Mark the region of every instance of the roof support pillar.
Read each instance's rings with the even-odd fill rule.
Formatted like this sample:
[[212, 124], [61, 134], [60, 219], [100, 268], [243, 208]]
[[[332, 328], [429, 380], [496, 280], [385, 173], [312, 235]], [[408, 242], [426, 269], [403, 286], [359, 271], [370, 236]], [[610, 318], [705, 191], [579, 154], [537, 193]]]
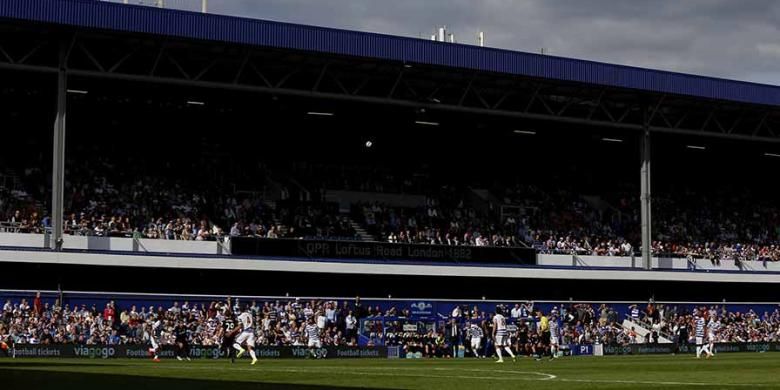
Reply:
[[52, 184], [52, 194], [51, 231], [52, 237], [49, 241], [50, 248], [54, 250], [61, 250], [63, 239], [64, 207], [64, 186], [65, 164], [66, 123], [67, 103], [67, 54], [69, 50], [67, 41], [61, 43], [57, 88], [57, 104], [53, 135]]
[[641, 139], [641, 191], [640, 195], [641, 211], [641, 241], [642, 263], [644, 269], [648, 270], [652, 268], [652, 214], [651, 191], [651, 140], [647, 108], [644, 109], [644, 121]]

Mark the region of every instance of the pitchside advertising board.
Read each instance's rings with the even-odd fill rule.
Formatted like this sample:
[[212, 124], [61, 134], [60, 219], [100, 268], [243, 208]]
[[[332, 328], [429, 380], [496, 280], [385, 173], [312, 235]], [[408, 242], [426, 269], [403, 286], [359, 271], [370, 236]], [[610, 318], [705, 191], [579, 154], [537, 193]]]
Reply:
[[[98, 359], [121, 358], [149, 358], [147, 346], [137, 345], [45, 345], [17, 344], [11, 351], [10, 356], [18, 358], [85, 358]], [[672, 344], [634, 345], [570, 345], [566, 348], [567, 354], [577, 356], [602, 355], [624, 355], [669, 354], [675, 353], [688, 354], [695, 353], [695, 344], [680, 345], [678, 351]], [[402, 358], [402, 351], [397, 347], [339, 347], [329, 346], [313, 350], [315, 356], [322, 359], [335, 358]], [[255, 351], [259, 359], [303, 359], [312, 357], [312, 350], [306, 347], [257, 347]], [[715, 346], [716, 353], [740, 352], [780, 352], [780, 343], [722, 343]], [[215, 359], [224, 358], [224, 354], [215, 345], [205, 347], [191, 347], [190, 357], [194, 359]], [[173, 346], [164, 346], [158, 354], [161, 358], [175, 358]]]
[[[43, 358], [47, 357], [60, 358], [149, 358], [148, 346], [142, 345], [44, 345], [16, 344], [11, 352], [11, 356], [18, 358]], [[292, 346], [293, 347], [255, 347], [257, 357], [261, 359], [285, 359], [310, 358], [313, 352], [317, 358], [388, 358], [387, 347], [340, 347], [330, 346], [312, 350], [308, 348]], [[190, 348], [190, 357], [194, 359], [216, 359], [224, 357], [224, 353], [215, 346], [198, 347], [194, 346]], [[174, 346], [163, 346], [162, 350], [157, 353], [160, 358], [175, 358]]]
[[[630, 345], [572, 345], [564, 346], [563, 350], [569, 355], [577, 356], [596, 355], [636, 355], [659, 354], [670, 354], [674, 353], [683, 354], [695, 354], [696, 350], [696, 346], [692, 344], [685, 344], [677, 347], [673, 344], [654, 344], [650, 345], [636, 344]], [[741, 352], [780, 352], [780, 343], [774, 343], [764, 342], [762, 343], [720, 343], [715, 345], [715, 353]]]
[[[670, 354], [674, 353], [687, 354], [693, 354], [696, 350], [696, 345], [692, 344], [683, 344], [677, 347], [673, 344], [654, 344], [650, 345], [636, 344], [623, 346], [621, 345], [604, 345], [602, 349], [604, 355], [632, 355], [655, 354]], [[716, 353], [734, 352], [780, 352], [780, 343], [760, 342], [755, 343], [723, 343], [715, 344], [715, 349]]]

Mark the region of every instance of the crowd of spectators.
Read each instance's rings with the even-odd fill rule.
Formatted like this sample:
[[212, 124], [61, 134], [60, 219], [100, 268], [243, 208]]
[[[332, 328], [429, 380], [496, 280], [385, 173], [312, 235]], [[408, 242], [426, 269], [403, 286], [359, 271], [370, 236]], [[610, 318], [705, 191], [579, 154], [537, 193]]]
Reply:
[[758, 313], [749, 308], [745, 311], [729, 311], [725, 305], [702, 306], [691, 308], [682, 308], [672, 305], [656, 304], [650, 303], [640, 313], [640, 318], [639, 322], [644, 324], [657, 333], [673, 341], [690, 343], [695, 334], [695, 320], [696, 316], [702, 316], [709, 320], [718, 321], [721, 325], [715, 335], [718, 343], [771, 342], [780, 342], [780, 308], [770, 312]]
[[428, 175], [419, 171], [419, 166], [415, 169], [403, 168], [396, 165], [391, 167], [374, 164], [369, 165], [307, 162], [294, 162], [292, 172], [297, 179], [307, 183], [312, 187], [327, 188], [333, 190], [386, 193], [408, 193], [415, 194], [424, 193], [430, 189], [431, 184], [428, 180]]
[[[312, 318], [319, 328], [324, 346], [357, 346], [362, 337], [363, 345], [399, 346], [406, 356], [436, 357], [453, 357], [461, 345], [465, 348], [467, 356], [493, 356], [493, 311], [483, 311], [477, 306], [460, 305], [447, 315], [439, 314], [437, 318], [417, 317], [407, 310], [397, 310], [393, 307], [383, 311], [378, 307], [364, 307], [359, 298], [353, 301], [317, 300], [303, 301], [296, 299], [242, 302], [238, 299], [195, 304], [175, 302], [168, 306], [141, 306], [118, 307], [115, 301], [108, 301], [104, 307], [63, 305], [57, 300], [50, 304], [37, 296], [30, 300], [6, 301], [0, 314], [0, 341], [10, 344], [149, 344], [144, 325], [160, 319], [164, 325], [158, 341], [163, 345], [174, 345], [174, 328], [179, 325], [186, 325], [191, 345], [214, 346], [220, 343], [220, 328], [226, 317], [247, 310], [254, 316], [258, 346], [305, 346], [307, 337], [302, 327]], [[543, 313], [532, 301], [502, 307], [506, 317], [513, 350], [522, 355], [538, 355], [543, 353], [543, 324], [554, 321], [559, 323], [559, 338], [561, 345], [581, 345], [598, 344], [611, 345], [654, 344], [663, 338], [680, 343], [692, 343], [695, 332], [695, 316], [702, 316], [721, 323], [716, 342], [742, 343], [747, 342], [780, 342], [780, 309], [760, 314], [750, 309], [744, 312], [730, 311], [724, 306], [692, 307], [649, 303], [640, 310], [637, 305], [627, 306], [626, 317], [647, 328], [649, 332], [641, 338], [633, 327], [624, 329], [621, 316], [614, 307], [604, 304], [563, 304]], [[481, 329], [483, 340], [479, 350], [472, 350], [469, 340], [475, 326]]]
[[[714, 241], [699, 243], [691, 242], [682, 244], [668, 241], [655, 240], [651, 244], [651, 251], [654, 256], [684, 258], [688, 258], [692, 263], [702, 259], [710, 261], [716, 265], [720, 265], [722, 260], [734, 261], [738, 264], [747, 261], [773, 262], [780, 261], [780, 244], [730, 243], [719, 243]], [[554, 254], [570, 254], [600, 256], [638, 256], [640, 248], [621, 238], [612, 239], [606, 238], [593, 238], [585, 237], [581, 239], [570, 236], [557, 236], [549, 232], [546, 236], [536, 233], [528, 240], [539, 253]]]
[[[705, 196], [697, 192], [688, 190], [660, 194], [653, 198], [654, 216], [654, 240], [651, 246], [652, 253], [657, 256], [688, 258], [693, 261], [705, 259], [717, 264], [722, 260], [743, 261], [780, 261], [780, 209], [769, 200], [762, 200], [761, 196], [749, 192], [737, 193], [723, 192]], [[503, 193], [503, 202], [525, 211], [525, 215], [507, 218], [508, 223], [519, 223], [519, 235], [541, 253], [605, 256], [630, 256], [639, 254], [639, 203], [633, 188], [604, 196], [610, 207], [598, 211], [576, 193], [576, 189], [544, 190], [532, 185], [517, 185], [496, 192]]]
[[[303, 238], [360, 239], [352, 221], [359, 223], [374, 239], [387, 242], [462, 246], [529, 246], [541, 253], [605, 256], [630, 256], [639, 254], [639, 206], [632, 187], [590, 198], [579, 194], [576, 187], [563, 184], [545, 186], [514, 182], [492, 185], [490, 201], [476, 201], [467, 187], [426, 185], [417, 178], [405, 179], [392, 170], [367, 167], [350, 167], [343, 165], [303, 164], [292, 171], [316, 187], [300, 191], [301, 196], [290, 200], [287, 188], [280, 189], [281, 197], [271, 201], [262, 193], [242, 193], [200, 181], [180, 178], [169, 173], [182, 167], [170, 167], [167, 174], [149, 175], [144, 164], [132, 160], [118, 169], [118, 163], [110, 158], [95, 157], [88, 165], [70, 161], [66, 191], [65, 234], [184, 240], [217, 240], [227, 236], [248, 236], [268, 238]], [[654, 255], [713, 261], [780, 261], [780, 209], [757, 194], [722, 192], [706, 195], [688, 190], [658, 193], [654, 198], [654, 241], [651, 248]], [[40, 169], [26, 170], [23, 177], [37, 183], [28, 183], [25, 189], [0, 187], [0, 230], [41, 234], [52, 224], [45, 204], [49, 196], [38, 181], [42, 176]], [[417, 207], [397, 207], [379, 202], [353, 203], [349, 216], [342, 214], [338, 205], [325, 202], [324, 189], [315, 185], [358, 191], [403, 193], [407, 191], [426, 190], [429, 195]], [[219, 175], [201, 167], [207, 177]], [[335, 178], [323, 177], [323, 172], [331, 172]], [[237, 180], [250, 180], [236, 173]]]
[[360, 203], [353, 205], [353, 215], [367, 227], [368, 232], [388, 242], [397, 243], [425, 244], [458, 246], [462, 245], [475, 246], [495, 246], [502, 247], [523, 245], [513, 230], [506, 228], [473, 208], [464, 206], [462, 199], [453, 207], [443, 207], [439, 200], [432, 197], [427, 197], [424, 204], [416, 208], [391, 207], [377, 202], [371, 203]]
[[738, 264], [748, 261], [775, 262], [780, 260], [780, 244], [771, 244], [763, 245], [759, 244], [725, 243], [707, 242], [699, 244], [681, 244], [665, 243], [661, 241], [655, 241], [651, 244], [653, 253], [661, 256], [682, 257], [688, 258], [691, 262], [695, 262], [699, 259], [709, 260], [714, 264], [719, 265], [722, 260], [730, 260], [734, 261]]
[[42, 302], [40, 296], [30, 302], [24, 299], [18, 302], [5, 301], [0, 318], [0, 340], [8, 343], [41, 344], [149, 344], [148, 333], [144, 331], [144, 325], [160, 319], [164, 325], [158, 342], [163, 345], [173, 345], [175, 340], [174, 329], [181, 324], [186, 326], [191, 344], [207, 346], [219, 345], [221, 341], [219, 331], [226, 316], [241, 314], [242, 304], [254, 315], [258, 346], [305, 346], [306, 336], [303, 328], [307, 319], [314, 318], [321, 331], [322, 345], [357, 345], [357, 318], [355, 314], [364, 315], [359, 301], [338, 303], [334, 301], [315, 300], [303, 302], [299, 300], [242, 303], [238, 300], [195, 304], [174, 302], [170, 307], [156, 306], [143, 307], [134, 305], [120, 309], [114, 301], [107, 302], [105, 307], [60, 305], [58, 300], [51, 305]]
[[517, 224], [523, 241], [527, 242], [540, 253], [551, 254], [570, 254], [600, 256], [630, 256], [636, 254], [639, 238], [636, 232], [638, 225], [638, 217], [624, 201], [627, 197], [616, 197], [613, 202], [598, 209], [583, 197], [578, 194], [575, 188], [561, 188], [545, 190], [537, 186], [525, 184], [517, 184], [495, 191], [502, 194], [503, 202], [522, 212], [517, 215], [508, 217], [506, 223]]

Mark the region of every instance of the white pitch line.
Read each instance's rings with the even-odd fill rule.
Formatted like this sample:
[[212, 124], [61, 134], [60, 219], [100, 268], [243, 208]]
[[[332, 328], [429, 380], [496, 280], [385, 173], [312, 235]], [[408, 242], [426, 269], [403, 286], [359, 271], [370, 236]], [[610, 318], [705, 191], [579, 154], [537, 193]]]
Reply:
[[[368, 367], [352, 368], [348, 369], [344, 367], [332, 366], [324, 366], [301, 368], [278, 368], [258, 366], [255, 368], [221, 367], [211, 367], [208, 369], [215, 369], [225, 371], [241, 371], [246, 372], [250, 371], [259, 373], [272, 372], [310, 373], [314, 371], [328, 373], [336, 371], [342, 373], [362, 373], [371, 376], [395, 376], [429, 378], [443, 378], [489, 380], [496, 380], [503, 381], [512, 380], [535, 381], [546, 381], [558, 378], [554, 375], [540, 372], [497, 370], [445, 368], [388, 367]], [[421, 370], [428, 371], [432, 370], [443, 371], [458, 371], [514, 374], [516, 376], [510, 377], [482, 376], [448, 375], [414, 374], [400, 372], [398, 371]], [[184, 366], [176, 366], [166, 365], [163, 367], [168, 368], [191, 370], [200, 370], [200, 367]], [[524, 375], [533, 375], [537, 378], [517, 376], [517, 374]], [[140, 364], [130, 364], [136, 366], [143, 366]], [[376, 371], [391, 371], [386, 373]]]
[[[451, 368], [432, 368], [433, 370], [446, 371], [456, 371], [463, 372], [461, 371], [472, 372], [485, 372], [496, 373], [532, 375], [543, 376], [543, 378], [539, 378], [534, 380], [550, 380], [555, 379], [558, 377], [555, 375], [539, 372], [531, 371], [522, 371], [500, 370], [471, 369]], [[415, 368], [413, 369], [430, 370], [427, 368]], [[406, 367], [401, 369], [407, 369]]]
[[645, 381], [623, 380], [611, 380], [607, 379], [603, 380], [589, 379], [576, 379], [558, 378], [557, 381], [567, 382], [590, 383], [621, 384], [637, 384], [660, 385], [698, 386], [734, 387], [774, 387], [774, 384], [758, 383], [744, 383], [738, 384], [703, 382], [687, 382], [665, 381]]

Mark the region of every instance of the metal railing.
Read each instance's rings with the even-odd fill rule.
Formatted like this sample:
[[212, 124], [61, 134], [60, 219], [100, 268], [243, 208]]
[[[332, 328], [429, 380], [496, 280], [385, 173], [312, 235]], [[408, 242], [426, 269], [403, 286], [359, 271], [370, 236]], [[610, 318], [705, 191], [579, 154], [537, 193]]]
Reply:
[[21, 224], [17, 222], [4, 221], [0, 221], [0, 232], [14, 233], [18, 233], [21, 232]]
[[[644, 320], [646, 319], [640, 319], [634, 320], [629, 317], [627, 319], [634, 322], [640, 326], [651, 332], [653, 331], [653, 324], [649, 321]], [[664, 338], [673, 342], [676, 338], [674, 334], [670, 332], [662, 330], [658, 331], [659, 336]]]

